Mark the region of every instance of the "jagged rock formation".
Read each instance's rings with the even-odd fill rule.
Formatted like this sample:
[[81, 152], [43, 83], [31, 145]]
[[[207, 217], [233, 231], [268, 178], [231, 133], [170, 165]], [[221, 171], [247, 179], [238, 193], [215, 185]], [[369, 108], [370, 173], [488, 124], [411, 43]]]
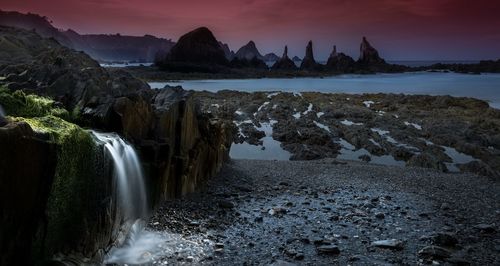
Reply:
[[170, 51], [166, 58], [166, 62], [177, 62], [211, 64], [227, 65], [228, 62], [222, 49], [218, 42], [210, 30], [205, 27], [201, 27], [183, 35]]
[[224, 43], [223, 44], [220, 40], [219, 43], [224, 52], [225, 56], [228, 61], [230, 61], [234, 58], [235, 54], [229, 47], [228, 44]]
[[288, 57], [288, 50], [287, 46], [285, 46], [283, 55], [272, 67], [273, 70], [295, 70], [298, 68], [297, 67], [293, 61]]
[[297, 62], [299, 62], [303, 60], [297, 56], [295, 56], [292, 58], [292, 61]]
[[362, 42], [360, 46], [360, 56], [358, 62], [362, 64], [372, 65], [375, 64], [385, 64], [385, 60], [382, 59], [379, 55], [377, 50], [372, 46], [371, 45], [366, 38], [367, 37], [363, 37]]
[[0, 25], [7, 26], [16, 27], [29, 30], [34, 30], [43, 37], [52, 38], [56, 39], [59, 43], [65, 46], [79, 51], [83, 51], [89, 55], [94, 59], [104, 61], [130, 61], [151, 62], [154, 60], [157, 53], [165, 53], [169, 51], [174, 44], [171, 40], [155, 37], [150, 35], [138, 36], [113, 35], [95, 34], [82, 35], [70, 29], [66, 31], [62, 31], [54, 27], [49, 20], [45, 17], [30, 13], [24, 14], [17, 12], [12, 12], [0, 11]]
[[314, 58], [312, 45], [312, 41], [309, 41], [307, 46], [305, 55], [301, 63], [300, 69], [305, 70], [309, 70], [316, 71], [321, 69], [321, 65], [316, 62]]
[[355, 69], [356, 63], [353, 58], [343, 53], [338, 53], [335, 45], [334, 44], [333, 50], [328, 59], [326, 66], [327, 69], [342, 73], [349, 73], [354, 71]]
[[267, 62], [275, 62], [279, 60], [281, 58], [274, 53], [269, 53], [265, 55], [264, 56], [264, 61]]
[[[55, 40], [41, 38], [35, 32], [12, 28], [0, 27], [0, 40], [9, 40], [0, 42], [0, 75], [6, 79], [0, 80], [0, 104], [10, 116], [19, 117], [0, 127], [0, 181], [3, 200], [0, 204], [6, 204], [7, 208], [0, 227], [1, 250], [8, 251], [2, 258], [1, 265], [19, 261], [30, 263], [34, 256], [40, 255], [47, 260], [57, 253], [67, 254], [74, 253], [86, 257], [92, 257], [113, 242], [121, 224], [120, 215], [111, 196], [113, 190], [111, 172], [108, 168], [111, 164], [103, 159], [102, 149], [97, 149], [89, 134], [73, 123], [107, 131], [115, 131], [132, 143], [138, 150], [151, 185], [151, 197], [153, 204], [165, 198], [183, 195], [194, 190], [206, 179], [216, 173], [226, 159], [231, 141], [232, 125], [201, 112], [191, 94], [180, 89], [151, 90], [146, 84], [121, 72], [110, 72], [84, 54], [62, 47]], [[34, 106], [26, 104], [27, 111], [19, 111], [19, 104], [31, 99], [23, 93], [33, 93], [50, 96], [58, 101], [34, 100]], [[30, 256], [32, 238], [36, 239], [35, 255]], [[21, 122], [28, 121], [30, 126]]]
[[253, 41], [249, 41], [246, 45], [243, 46], [236, 52], [235, 57], [239, 59], [242, 59], [251, 60], [254, 58], [261, 60], [265, 59], [264, 58], [260, 53], [256, 47], [255, 43]]

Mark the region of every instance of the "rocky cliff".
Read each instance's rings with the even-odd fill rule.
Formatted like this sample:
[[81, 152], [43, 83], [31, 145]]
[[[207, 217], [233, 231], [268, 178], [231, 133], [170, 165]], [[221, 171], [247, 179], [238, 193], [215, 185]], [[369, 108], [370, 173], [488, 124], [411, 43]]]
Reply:
[[316, 71], [321, 70], [321, 65], [316, 62], [314, 58], [313, 52], [312, 41], [309, 41], [307, 46], [306, 49], [305, 55], [301, 63], [300, 69], [305, 70], [309, 70]]
[[232, 126], [200, 111], [196, 100], [191, 94], [180, 89], [168, 88], [161, 90], [151, 90], [146, 84], [120, 72], [110, 72], [102, 68], [85, 54], [76, 52], [61, 46], [53, 40], [42, 38], [33, 32], [10, 28], [0, 27], [0, 45], [9, 52], [0, 53], [0, 104], [8, 115], [6, 124], [0, 125], [0, 144], [7, 149], [0, 149], [0, 179], [4, 208], [0, 230], [2, 252], [6, 251], [1, 262], [32, 262], [41, 258], [50, 259], [56, 254], [80, 256], [100, 260], [104, 249], [115, 240], [121, 226], [120, 213], [113, 199], [113, 181], [109, 163], [88, 132], [76, 124], [106, 131], [114, 131], [123, 136], [136, 147], [147, 174], [151, 201], [155, 203], [167, 198], [180, 196], [193, 191], [209, 177], [215, 174], [227, 158], [231, 138]]

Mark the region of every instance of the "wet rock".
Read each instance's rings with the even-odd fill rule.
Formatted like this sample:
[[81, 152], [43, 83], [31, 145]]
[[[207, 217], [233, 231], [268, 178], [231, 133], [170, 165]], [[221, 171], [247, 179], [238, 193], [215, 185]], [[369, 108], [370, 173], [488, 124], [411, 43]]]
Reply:
[[220, 208], [230, 209], [234, 207], [234, 203], [231, 202], [227, 200], [219, 200], [218, 204]]
[[274, 216], [281, 216], [287, 213], [287, 210], [285, 208], [277, 207], [273, 207], [275, 208], [271, 208], [268, 212], [269, 215]]
[[482, 232], [487, 233], [493, 233], [497, 231], [495, 224], [479, 224], [474, 227]]
[[451, 252], [447, 249], [437, 246], [428, 246], [426, 247], [425, 247], [419, 251], [418, 252], [419, 257], [421, 257], [427, 259], [445, 259], [450, 257], [451, 256]]
[[375, 214], [375, 217], [378, 219], [384, 219], [385, 218], [385, 214], [381, 212], [379, 212]]
[[322, 245], [317, 247], [317, 249], [318, 253], [325, 254], [331, 254], [335, 255], [340, 254], [340, 250], [337, 245], [330, 244], [328, 245]]
[[358, 157], [358, 158], [363, 161], [365, 162], [369, 162], [371, 161], [371, 157], [368, 155], [365, 154]]
[[371, 243], [371, 246], [381, 248], [393, 249], [397, 250], [401, 250], [404, 248], [404, 244], [402, 241], [395, 239], [389, 239], [387, 240], [383, 240], [375, 241]]
[[435, 234], [431, 237], [433, 244], [440, 246], [450, 247], [454, 247], [457, 243], [458, 245], [458, 241], [454, 234], [448, 233], [441, 233], [443, 232]]
[[436, 169], [445, 172], [448, 170], [444, 164], [444, 163], [439, 160], [438, 158], [431, 154], [427, 153], [423, 153], [414, 155], [408, 160], [407, 165], [410, 166], [414, 166], [428, 168]]
[[290, 262], [289, 262], [281, 260], [278, 260], [273, 263], [268, 265], [271, 266], [294, 266], [298, 265]]

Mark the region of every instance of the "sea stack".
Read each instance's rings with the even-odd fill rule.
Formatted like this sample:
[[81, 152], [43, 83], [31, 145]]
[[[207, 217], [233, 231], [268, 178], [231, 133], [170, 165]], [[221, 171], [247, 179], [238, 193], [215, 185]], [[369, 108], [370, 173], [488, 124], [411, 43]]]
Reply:
[[343, 53], [338, 53], [335, 45], [334, 44], [333, 49], [333, 50], [328, 59], [326, 66], [329, 70], [332, 70], [336, 72], [346, 73], [353, 72], [355, 67], [355, 63], [354, 59], [347, 55]]
[[297, 68], [297, 67], [293, 61], [288, 57], [288, 49], [286, 45], [284, 51], [283, 55], [272, 67], [273, 70], [296, 70]]
[[200, 27], [180, 37], [177, 43], [171, 49], [165, 60], [168, 63], [190, 63], [214, 65], [227, 65], [228, 61], [223, 49], [210, 30], [205, 27]]
[[305, 70], [319, 70], [321, 66], [316, 62], [314, 58], [312, 45], [312, 41], [309, 41], [307, 46], [306, 48], [306, 52], [301, 64], [300, 69]]
[[249, 41], [246, 45], [243, 46], [236, 52], [235, 57], [239, 59], [242, 59], [251, 60], [254, 58], [261, 60], [265, 59], [264, 58], [260, 53], [256, 47], [255, 43], [253, 41]]
[[358, 62], [362, 64], [372, 65], [375, 64], [385, 64], [385, 60], [382, 59], [379, 55], [377, 50], [367, 41], [366, 37], [363, 37], [362, 42], [360, 46], [360, 56]]

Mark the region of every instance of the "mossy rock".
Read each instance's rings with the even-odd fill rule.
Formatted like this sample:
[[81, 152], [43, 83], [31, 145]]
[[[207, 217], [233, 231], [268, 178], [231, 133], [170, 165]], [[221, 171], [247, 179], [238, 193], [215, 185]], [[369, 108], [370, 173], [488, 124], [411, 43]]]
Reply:
[[19, 90], [13, 92], [4, 87], [0, 87], [0, 103], [7, 115], [15, 117], [41, 117], [51, 115], [63, 118], [63, 119], [70, 120], [70, 115], [68, 111], [62, 108], [56, 107], [55, 103], [52, 99], [32, 94], [27, 94]]
[[35, 132], [43, 133], [44, 136], [48, 136], [48, 140], [57, 144], [58, 149], [56, 170], [47, 206], [47, 224], [42, 227], [37, 237], [34, 253], [39, 257], [46, 258], [57, 252], [71, 252], [76, 250], [83, 253], [90, 252], [110, 235], [109, 227], [105, 227], [111, 220], [106, 210], [111, 208], [111, 198], [110, 200], [112, 178], [109, 163], [104, 155], [103, 151], [95, 142], [89, 132], [76, 125], [54, 116], [43, 116], [45, 117], [22, 118], [12, 118], [18, 122], [23, 121], [29, 124]]

